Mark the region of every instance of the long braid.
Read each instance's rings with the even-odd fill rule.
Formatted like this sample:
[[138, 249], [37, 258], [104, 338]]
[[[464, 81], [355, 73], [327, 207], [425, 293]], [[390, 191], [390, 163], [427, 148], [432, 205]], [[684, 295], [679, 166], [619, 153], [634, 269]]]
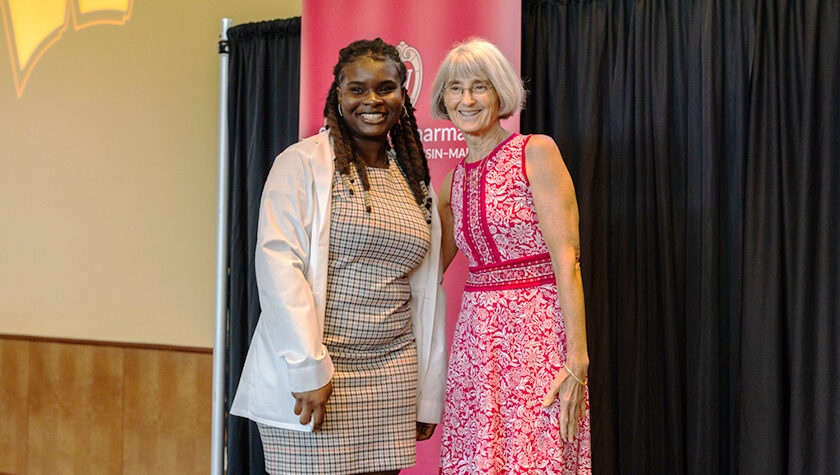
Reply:
[[325, 106], [324, 113], [326, 120], [326, 125], [330, 132], [333, 139], [334, 150], [336, 156], [335, 161], [336, 169], [343, 175], [348, 175], [350, 170], [350, 164], [355, 161], [355, 153], [352, 142], [349, 138], [350, 134], [343, 120], [340, 119], [338, 112], [338, 101], [336, 87], [336, 81], [330, 88]]
[[405, 174], [410, 187], [418, 204], [423, 204], [428, 194], [428, 186], [430, 179], [428, 165], [418, 131], [414, 114], [414, 109], [408, 97], [405, 98], [406, 112], [390, 133], [391, 140], [397, 153], [399, 163]]
[[[370, 185], [365, 165], [358, 158], [351, 132], [338, 112], [338, 97], [337, 90], [340, 84], [344, 67], [361, 57], [368, 56], [374, 59], [383, 61], [390, 60], [396, 64], [401, 83], [406, 83], [407, 71], [397, 49], [379, 38], [372, 40], [360, 40], [352, 43], [339, 52], [339, 60], [333, 69], [334, 80], [330, 87], [324, 109], [324, 116], [333, 141], [336, 156], [335, 164], [340, 173], [352, 181], [350, 166], [352, 165], [365, 191], [370, 191]], [[430, 180], [428, 167], [410, 99], [405, 96], [406, 112], [389, 132], [398, 163], [419, 206], [426, 208], [426, 215], [430, 206], [428, 187]]]

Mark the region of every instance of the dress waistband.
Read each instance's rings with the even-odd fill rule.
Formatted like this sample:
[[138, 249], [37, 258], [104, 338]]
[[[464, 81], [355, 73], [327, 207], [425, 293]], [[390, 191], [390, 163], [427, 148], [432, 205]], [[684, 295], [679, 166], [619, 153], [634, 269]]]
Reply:
[[527, 257], [495, 264], [480, 266], [470, 267], [465, 286], [465, 291], [481, 291], [515, 289], [536, 286], [554, 282], [555, 278], [549, 253]]

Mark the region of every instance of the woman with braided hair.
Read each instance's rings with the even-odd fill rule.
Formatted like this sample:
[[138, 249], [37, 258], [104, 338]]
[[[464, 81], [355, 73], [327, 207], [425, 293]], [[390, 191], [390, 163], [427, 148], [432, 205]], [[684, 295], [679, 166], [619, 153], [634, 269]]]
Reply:
[[355, 41], [340, 51], [324, 110], [327, 130], [289, 147], [275, 159], [262, 195], [255, 262], [262, 311], [230, 413], [257, 421], [269, 473], [390, 474], [415, 464], [415, 441], [429, 438], [441, 417], [446, 363], [444, 301], [441, 286], [440, 250], [441, 228], [427, 165], [413, 111], [405, 89], [406, 69], [396, 48], [379, 39]]

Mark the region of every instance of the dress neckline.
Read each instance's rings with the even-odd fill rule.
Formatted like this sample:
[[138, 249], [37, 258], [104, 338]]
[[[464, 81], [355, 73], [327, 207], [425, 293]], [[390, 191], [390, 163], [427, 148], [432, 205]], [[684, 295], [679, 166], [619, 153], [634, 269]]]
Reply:
[[485, 157], [480, 160], [473, 162], [467, 162], [465, 157], [462, 162], [466, 168], [472, 168], [481, 164], [485, 162], [489, 158], [493, 156], [505, 145], [518, 135], [517, 133], [513, 132], [505, 139], [501, 142], [489, 153]]
[[382, 170], [387, 171], [392, 168], [396, 158], [393, 149], [387, 149], [386, 152], [386, 161], [385, 166], [381, 167], [376, 167], [365, 165], [365, 167], [368, 171], [373, 170]]

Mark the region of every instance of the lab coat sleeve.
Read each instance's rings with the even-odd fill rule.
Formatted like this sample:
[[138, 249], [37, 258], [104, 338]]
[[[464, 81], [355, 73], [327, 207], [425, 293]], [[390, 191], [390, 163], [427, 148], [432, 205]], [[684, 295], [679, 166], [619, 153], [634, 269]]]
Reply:
[[445, 383], [447, 370], [446, 311], [446, 297], [443, 288], [443, 272], [440, 251], [441, 228], [440, 219], [437, 213], [437, 196], [430, 190], [433, 200], [432, 209], [432, 227], [431, 231], [432, 245], [420, 268], [410, 277], [412, 285], [412, 309], [415, 314], [415, 333], [418, 346], [418, 404], [417, 421], [429, 423], [439, 423], [442, 415], [445, 395]]
[[264, 188], [260, 208], [255, 263], [256, 276], [262, 313], [261, 317], [276, 351], [286, 361], [288, 381], [293, 392], [309, 391], [322, 387], [331, 380], [334, 369], [328, 351], [322, 343], [323, 323], [316, 310], [311, 283], [307, 280], [310, 253], [317, 251], [313, 236], [317, 231], [313, 225], [316, 201], [312, 162], [299, 150], [289, 149], [275, 159]]

